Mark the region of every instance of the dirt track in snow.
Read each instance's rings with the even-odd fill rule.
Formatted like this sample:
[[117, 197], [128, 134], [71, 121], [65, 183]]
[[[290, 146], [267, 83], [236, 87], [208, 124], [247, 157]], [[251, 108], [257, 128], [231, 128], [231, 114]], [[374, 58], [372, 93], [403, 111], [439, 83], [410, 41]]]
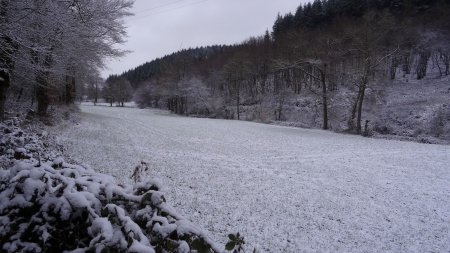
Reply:
[[82, 122], [78, 125], [59, 131], [60, 140], [74, 158], [100, 171], [117, 177], [118, 181], [129, 182], [133, 167], [142, 159], [151, 164], [150, 176], [159, 177], [165, 186], [166, 198], [179, 212], [208, 231], [215, 240], [224, 243], [228, 232], [239, 232], [244, 235], [249, 247], [272, 252], [327, 251], [378, 252], [382, 251], [401, 252], [450, 252], [450, 146], [434, 145], [372, 139], [317, 130], [308, 130], [237, 121], [202, 119], [173, 116], [164, 111], [130, 108], [82, 105]]

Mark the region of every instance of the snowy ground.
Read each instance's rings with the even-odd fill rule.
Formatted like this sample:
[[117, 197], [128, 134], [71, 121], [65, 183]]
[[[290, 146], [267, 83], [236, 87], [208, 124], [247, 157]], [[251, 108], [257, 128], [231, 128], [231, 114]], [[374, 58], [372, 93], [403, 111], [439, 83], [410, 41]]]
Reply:
[[372, 139], [317, 130], [308, 130], [245, 122], [177, 117], [163, 111], [86, 105], [81, 106], [83, 119], [79, 125], [59, 130], [60, 139], [73, 157], [118, 178], [121, 182], [129, 182], [133, 167], [142, 159], [152, 164], [150, 175], [160, 178], [167, 187], [166, 196], [169, 202], [186, 217], [209, 231], [215, 240], [224, 243], [228, 232], [239, 232], [243, 234], [250, 248], [256, 247], [264, 252], [337, 252], [450, 252], [450, 146], [434, 145]]

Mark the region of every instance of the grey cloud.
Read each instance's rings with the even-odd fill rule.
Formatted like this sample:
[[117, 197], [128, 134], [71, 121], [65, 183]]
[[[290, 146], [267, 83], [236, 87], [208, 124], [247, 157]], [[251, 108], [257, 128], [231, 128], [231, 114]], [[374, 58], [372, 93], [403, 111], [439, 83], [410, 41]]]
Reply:
[[[262, 35], [266, 29], [270, 30], [278, 13], [284, 14], [288, 12], [294, 12], [298, 5], [307, 0], [202, 0], [175, 0], [171, 1], [155, 0], [137, 0], [133, 9], [136, 15], [127, 19], [128, 33], [128, 42], [120, 47], [133, 52], [120, 59], [109, 61], [108, 68], [102, 72], [104, 78], [110, 74], [119, 74], [124, 71], [154, 59], [179, 50], [183, 48], [221, 44], [234, 44], [242, 41], [252, 36]], [[164, 5], [164, 7], [146, 11], [141, 11]]]

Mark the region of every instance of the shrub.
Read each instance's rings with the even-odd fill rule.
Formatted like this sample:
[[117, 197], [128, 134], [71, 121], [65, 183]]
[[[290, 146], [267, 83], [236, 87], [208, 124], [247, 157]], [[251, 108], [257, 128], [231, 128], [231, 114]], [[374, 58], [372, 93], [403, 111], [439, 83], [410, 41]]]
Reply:
[[157, 183], [150, 181], [139, 183], [132, 187], [117, 186], [112, 178], [78, 166], [66, 163], [60, 158], [52, 163], [46, 163], [38, 166], [25, 162], [18, 162], [11, 168], [0, 172], [0, 226], [4, 228], [0, 232], [0, 242], [5, 252], [60, 252], [64, 251], [87, 252], [188, 252], [192, 249], [207, 249], [203, 252], [217, 251], [214, 245], [203, 232], [177, 214], [166, 202]]
[[81, 252], [188, 252], [192, 249], [204, 249], [208, 252], [219, 251], [202, 231], [180, 216], [167, 204], [157, 182], [151, 181], [136, 184], [135, 186], [126, 188], [116, 185], [113, 178], [76, 165], [65, 163], [61, 158], [51, 163], [44, 163], [39, 166], [25, 162], [18, 162], [8, 170], [0, 171], [0, 224], [3, 228], [0, 232], [0, 242], [5, 252], [60, 252], [64, 251]]
[[5, 152], [0, 153], [0, 157], [9, 161], [0, 169], [0, 228], [0, 252], [176, 252], [220, 252], [219, 247], [209, 239], [206, 233], [179, 215], [172, 207], [167, 204], [157, 181], [151, 180], [137, 183], [132, 186], [121, 186], [116, 184], [114, 178], [81, 166], [66, 162], [61, 156], [55, 158], [59, 151], [52, 152], [45, 147], [52, 146], [42, 142], [43, 136], [27, 133], [14, 124], [8, 125], [0, 124], [0, 128], [3, 132], [0, 148]]

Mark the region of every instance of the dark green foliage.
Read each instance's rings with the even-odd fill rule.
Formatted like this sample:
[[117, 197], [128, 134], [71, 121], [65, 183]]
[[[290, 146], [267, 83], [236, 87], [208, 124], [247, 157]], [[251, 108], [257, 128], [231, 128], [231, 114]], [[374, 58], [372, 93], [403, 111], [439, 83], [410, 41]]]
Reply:
[[236, 234], [229, 234], [228, 237], [229, 241], [227, 243], [224, 250], [231, 251], [234, 253], [239, 253], [244, 252], [244, 246], [245, 242], [244, 237], [243, 237], [238, 233]]
[[171, 71], [175, 69], [178, 73], [178, 78], [182, 78], [185, 73], [181, 72], [187, 72], [189, 67], [186, 63], [193, 62], [199, 63], [226, 51], [229, 46], [211, 46], [209, 47], [198, 47], [200, 48], [182, 50], [176, 53], [165, 56], [146, 63], [135, 68], [125, 72], [119, 76], [115, 75], [111, 75], [106, 81], [114, 80], [119, 77], [123, 77], [130, 81], [131, 85], [135, 89], [144, 81], [164, 75], [167, 71]]
[[398, 14], [407, 7], [414, 10], [423, 11], [440, 2], [450, 2], [449, 0], [366, 0], [314, 0], [298, 7], [296, 11], [295, 15], [288, 14], [284, 16], [278, 15], [273, 27], [274, 33], [276, 35], [294, 28], [314, 28], [331, 21], [336, 17], [341, 16], [356, 17], [360, 17], [371, 10], [379, 10], [388, 9], [392, 12]]
[[191, 244], [192, 249], [196, 250], [199, 253], [209, 253], [213, 252], [210, 245], [205, 242], [202, 238], [196, 238]]
[[287, 14], [283, 16], [279, 15], [278, 15], [276, 20], [272, 28], [273, 28], [273, 32], [274, 36], [277, 36], [277, 34], [280, 34], [285, 32], [295, 27], [294, 25], [295, 23], [294, 15], [293, 15], [290, 13]]

